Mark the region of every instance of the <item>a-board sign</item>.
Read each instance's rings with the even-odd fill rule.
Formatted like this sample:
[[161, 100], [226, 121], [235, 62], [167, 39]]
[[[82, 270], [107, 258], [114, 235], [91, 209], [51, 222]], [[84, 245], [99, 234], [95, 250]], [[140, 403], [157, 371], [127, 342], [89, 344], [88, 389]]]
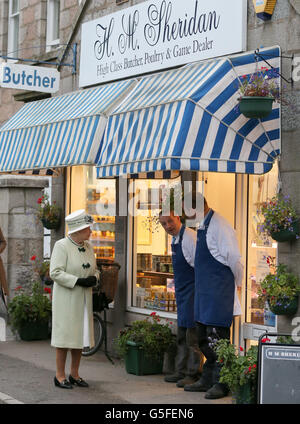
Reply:
[[262, 404], [300, 404], [300, 345], [293, 345], [270, 343], [265, 343], [260, 345], [259, 370], [258, 385], [259, 397], [258, 401]]

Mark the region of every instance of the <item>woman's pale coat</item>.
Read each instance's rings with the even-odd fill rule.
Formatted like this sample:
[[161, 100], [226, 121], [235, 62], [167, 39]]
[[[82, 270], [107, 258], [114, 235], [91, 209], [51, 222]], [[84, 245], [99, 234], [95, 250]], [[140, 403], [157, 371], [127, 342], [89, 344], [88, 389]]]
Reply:
[[92, 288], [87, 288], [75, 285], [78, 278], [85, 278], [89, 276], [94, 276], [99, 277], [99, 272], [97, 269], [95, 257], [93, 249], [90, 243], [85, 240], [83, 248], [75, 244], [69, 238], [64, 238], [55, 243], [51, 257], [50, 266], [50, 276], [54, 282], [52, 304], [52, 332], [51, 345], [55, 347], [64, 348], [83, 349], [84, 309], [86, 304], [88, 314], [90, 347], [94, 346], [93, 316], [92, 301]]

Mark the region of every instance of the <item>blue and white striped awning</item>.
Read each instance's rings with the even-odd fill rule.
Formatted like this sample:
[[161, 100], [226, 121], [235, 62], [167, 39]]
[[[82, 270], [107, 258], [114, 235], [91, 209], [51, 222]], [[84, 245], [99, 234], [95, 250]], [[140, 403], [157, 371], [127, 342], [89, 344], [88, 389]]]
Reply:
[[0, 172], [18, 171], [66, 166], [84, 164], [95, 164], [101, 148], [101, 144], [107, 120], [106, 114], [134, 83], [134, 81], [122, 81], [92, 89], [79, 91], [68, 94], [26, 104], [8, 121], [0, 129]]
[[[113, 110], [109, 118], [105, 133], [102, 149], [97, 162], [97, 178], [121, 175], [169, 170], [185, 170], [261, 174], [270, 170], [276, 157], [280, 154], [280, 106], [274, 102], [272, 113], [265, 119], [249, 119], [241, 115], [238, 107], [239, 87], [239, 77], [251, 74], [263, 66], [269, 68], [265, 62], [255, 56], [253, 52], [199, 62], [177, 69], [141, 78], [122, 103]], [[259, 53], [280, 73], [280, 51], [278, 47], [261, 49]]]

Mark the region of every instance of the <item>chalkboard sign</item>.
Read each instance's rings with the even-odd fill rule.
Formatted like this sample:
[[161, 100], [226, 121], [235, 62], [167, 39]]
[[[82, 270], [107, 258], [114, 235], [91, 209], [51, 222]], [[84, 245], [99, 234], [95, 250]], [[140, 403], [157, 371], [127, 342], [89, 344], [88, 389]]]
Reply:
[[270, 343], [261, 343], [259, 347], [259, 366], [258, 389], [258, 402], [262, 404], [300, 404], [300, 345], [294, 345]]

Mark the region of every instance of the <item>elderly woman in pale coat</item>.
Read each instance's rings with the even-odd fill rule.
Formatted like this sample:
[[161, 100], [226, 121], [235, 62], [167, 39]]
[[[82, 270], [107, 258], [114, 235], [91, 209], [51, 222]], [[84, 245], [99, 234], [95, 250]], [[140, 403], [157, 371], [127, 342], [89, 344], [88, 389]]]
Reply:
[[[81, 387], [88, 387], [87, 383], [79, 376], [79, 368], [83, 346], [94, 346], [94, 338], [92, 306], [92, 287], [96, 285], [99, 274], [97, 268], [93, 248], [88, 241], [91, 234], [91, 227], [94, 219], [82, 209], [67, 216], [65, 221], [68, 225], [68, 236], [56, 242], [51, 256], [50, 267], [50, 275], [54, 283], [52, 305], [52, 334], [51, 345], [56, 347], [56, 375], [53, 381], [58, 388], [72, 388], [73, 383]], [[65, 373], [65, 367], [68, 349], [71, 349], [71, 371], [68, 382]]]

